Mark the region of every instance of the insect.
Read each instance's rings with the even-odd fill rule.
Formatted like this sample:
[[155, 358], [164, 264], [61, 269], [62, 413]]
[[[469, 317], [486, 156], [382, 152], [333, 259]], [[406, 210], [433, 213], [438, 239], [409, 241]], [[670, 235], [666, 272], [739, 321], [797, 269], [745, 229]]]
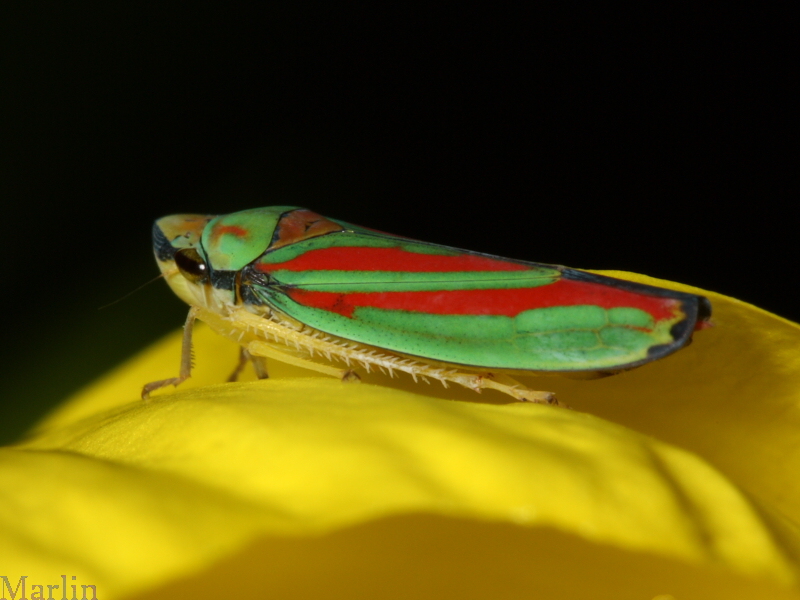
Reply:
[[221, 334], [241, 343], [239, 370], [250, 360], [260, 378], [267, 377], [265, 358], [273, 358], [347, 380], [358, 378], [356, 369], [409, 373], [413, 378], [459, 384], [474, 390], [494, 389], [525, 401], [558, 404], [553, 393], [528, 389], [510, 376], [551, 371], [570, 375], [613, 374], [662, 358], [689, 344], [693, 331], [707, 326], [712, 308], [704, 297], [606, 277], [566, 267], [520, 261], [418, 241], [357, 226], [298, 207], [280, 206], [252, 209], [221, 216], [185, 214], [160, 218], [153, 226], [154, 251], [163, 276], [177, 295], [191, 306], [184, 330], [180, 375], [143, 386], [142, 397], [161, 387], [180, 384], [190, 376], [192, 324], [199, 318]]

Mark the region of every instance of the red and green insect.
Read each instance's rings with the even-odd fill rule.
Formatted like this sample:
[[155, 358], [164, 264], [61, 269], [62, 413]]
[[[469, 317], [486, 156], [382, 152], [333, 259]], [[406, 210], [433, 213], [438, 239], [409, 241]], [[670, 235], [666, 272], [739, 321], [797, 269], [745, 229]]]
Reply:
[[251, 358], [260, 376], [266, 376], [264, 357], [271, 357], [347, 379], [356, 376], [356, 368], [407, 372], [416, 378], [458, 383], [477, 391], [490, 387], [527, 401], [555, 403], [552, 393], [529, 390], [509, 376], [539, 372], [586, 373], [616, 373], [665, 357], [689, 344], [693, 332], [707, 324], [712, 309], [704, 297], [605, 277], [565, 267], [520, 261], [413, 240], [349, 224], [297, 207], [279, 206], [253, 209], [222, 216], [172, 215], [156, 221], [153, 230], [154, 251], [163, 274], [176, 294], [192, 306], [187, 322], [180, 376], [146, 385], [142, 396], [165, 385], [176, 385], [190, 376], [192, 323], [197, 317], [242, 345], [242, 363]]

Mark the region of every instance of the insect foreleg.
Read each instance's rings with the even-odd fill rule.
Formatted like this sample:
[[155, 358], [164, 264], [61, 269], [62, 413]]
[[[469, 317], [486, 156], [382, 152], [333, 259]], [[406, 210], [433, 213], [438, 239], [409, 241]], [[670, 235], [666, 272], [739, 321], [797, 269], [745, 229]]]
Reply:
[[156, 390], [169, 385], [177, 386], [190, 377], [193, 359], [192, 352], [192, 336], [194, 323], [200, 309], [197, 307], [192, 307], [188, 313], [184, 328], [179, 376], [163, 380], [151, 382], [145, 385], [142, 390], [141, 394], [142, 400], [147, 400], [150, 393]]

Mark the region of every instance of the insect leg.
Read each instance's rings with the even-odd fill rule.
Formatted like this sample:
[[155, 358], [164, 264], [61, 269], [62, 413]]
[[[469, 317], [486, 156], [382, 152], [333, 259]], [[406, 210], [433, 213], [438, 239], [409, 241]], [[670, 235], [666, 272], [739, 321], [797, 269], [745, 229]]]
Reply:
[[354, 369], [349, 369], [344, 371], [341, 378], [341, 382], [360, 382], [361, 378], [358, 374]]
[[247, 352], [244, 348], [240, 347], [239, 356], [237, 364], [230, 376], [228, 377], [227, 382], [235, 382], [238, 378], [248, 361], [249, 356]]
[[493, 374], [482, 378], [482, 387], [496, 389], [504, 393], [511, 395], [519, 400], [569, 408], [566, 404], [559, 402], [554, 393], [531, 390], [509, 376], [502, 374]]
[[255, 356], [250, 353], [247, 350], [243, 349], [243, 354], [249, 359], [253, 366], [255, 372], [258, 379], [265, 379], [269, 378], [267, 367], [267, 363], [265, 358], [261, 356]]
[[233, 382], [237, 381], [238, 377], [241, 373], [248, 362], [252, 363], [255, 372], [258, 379], [265, 379], [269, 377], [266, 365], [266, 361], [263, 357], [253, 355], [246, 349], [241, 346], [239, 354], [239, 360], [236, 367], [227, 380], [229, 382]]
[[163, 380], [151, 382], [145, 385], [142, 390], [141, 394], [142, 400], [147, 400], [150, 393], [156, 390], [169, 385], [177, 386], [190, 377], [193, 359], [192, 352], [192, 340], [193, 326], [199, 311], [199, 307], [192, 307], [188, 313], [184, 328], [179, 376]]
[[457, 370], [443, 371], [435, 376], [442, 381], [449, 381], [471, 389], [479, 393], [484, 389], [493, 389], [513, 397], [517, 400], [570, 408], [564, 404], [559, 402], [553, 393], [549, 392], [532, 390], [508, 376], [503, 374], [489, 373], [478, 375]]
[[282, 362], [308, 369], [341, 379], [348, 370], [329, 366], [293, 355], [279, 349], [273, 345], [268, 343], [256, 340], [250, 342], [247, 349], [250, 355], [258, 358], [263, 357], [273, 358]]

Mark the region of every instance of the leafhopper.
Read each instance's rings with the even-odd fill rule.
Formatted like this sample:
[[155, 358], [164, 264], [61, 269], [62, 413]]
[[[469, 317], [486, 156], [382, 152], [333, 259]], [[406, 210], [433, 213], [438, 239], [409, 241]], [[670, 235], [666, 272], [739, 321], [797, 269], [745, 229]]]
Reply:
[[405, 373], [418, 380], [454, 383], [475, 390], [494, 389], [520, 400], [557, 405], [553, 393], [528, 389], [511, 377], [522, 374], [555, 373], [577, 376], [613, 374], [663, 358], [689, 344], [694, 331], [708, 325], [711, 306], [705, 297], [606, 277], [567, 267], [514, 260], [415, 240], [372, 230], [289, 205], [252, 209], [221, 216], [185, 214], [165, 217], [153, 224], [153, 243], [157, 262], [169, 286], [191, 307], [186, 323], [179, 376], [144, 385], [143, 398], [161, 387], [180, 384], [190, 376], [192, 326], [196, 318], [207, 322], [217, 333], [236, 340], [242, 347], [240, 367], [251, 361], [260, 377], [267, 377], [265, 358], [276, 359], [343, 379], [357, 379], [359, 370], [379, 369], [391, 375]]

